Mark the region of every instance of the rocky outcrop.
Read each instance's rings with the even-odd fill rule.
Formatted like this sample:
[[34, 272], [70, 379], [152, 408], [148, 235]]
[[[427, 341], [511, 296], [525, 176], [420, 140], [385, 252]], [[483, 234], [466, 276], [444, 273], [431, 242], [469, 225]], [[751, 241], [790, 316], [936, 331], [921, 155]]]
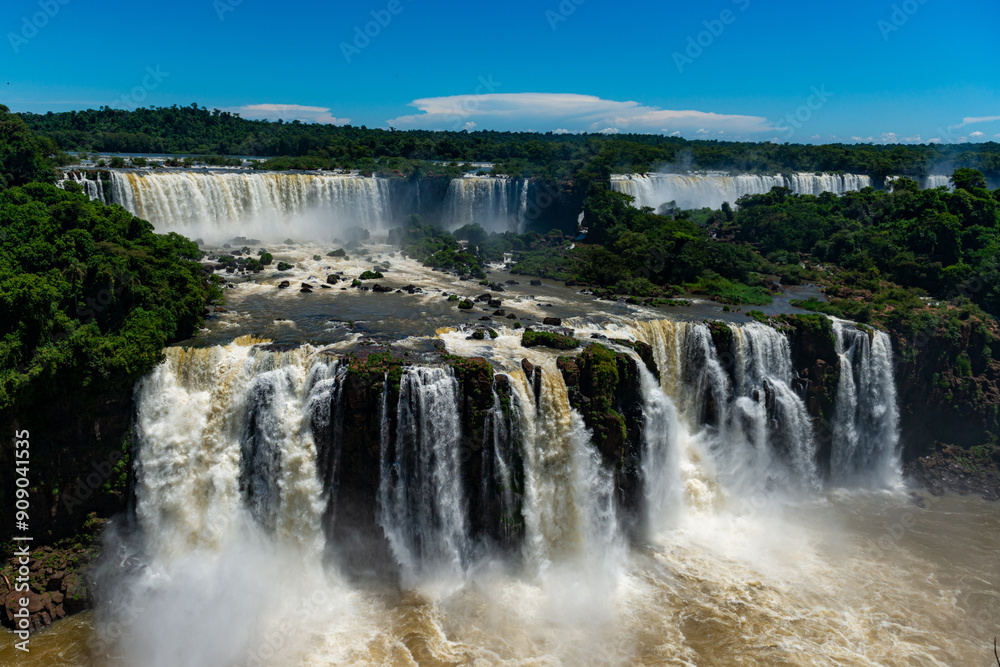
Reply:
[[641, 464], [643, 413], [637, 361], [630, 356], [595, 343], [590, 345], [575, 357], [559, 357], [558, 365], [566, 384], [570, 403], [581, 415], [593, 435], [593, 442], [601, 454], [603, 462], [613, 472], [619, 516], [623, 518], [628, 532], [634, 535], [638, 526], [642, 497]]
[[0, 603], [4, 606], [0, 616], [0, 625], [13, 630], [37, 631], [60, 619], [88, 608], [92, 602], [87, 569], [100, 550], [96, 538], [104, 522], [91, 513], [83, 532], [72, 540], [66, 540], [55, 546], [46, 546], [31, 550], [27, 555], [20, 555], [16, 552], [0, 568]]

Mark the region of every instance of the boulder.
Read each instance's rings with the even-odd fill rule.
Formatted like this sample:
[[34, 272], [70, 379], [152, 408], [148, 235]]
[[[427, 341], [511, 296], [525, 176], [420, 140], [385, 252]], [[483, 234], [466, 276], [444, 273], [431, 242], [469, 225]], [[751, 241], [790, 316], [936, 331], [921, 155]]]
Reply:
[[539, 280], [531, 280], [530, 283], [531, 286], [541, 286], [542, 284], [543, 283]]
[[543, 325], [560, 326], [562, 325], [561, 318], [555, 317], [545, 317], [543, 320]]
[[291, 285], [289, 280], [284, 280], [279, 283], [278, 288], [281, 289], [287, 288]]

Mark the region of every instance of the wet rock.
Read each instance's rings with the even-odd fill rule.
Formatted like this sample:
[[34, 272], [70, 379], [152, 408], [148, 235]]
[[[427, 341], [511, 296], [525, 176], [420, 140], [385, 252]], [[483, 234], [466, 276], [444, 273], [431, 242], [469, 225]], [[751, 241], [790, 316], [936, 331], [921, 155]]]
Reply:
[[491, 321], [491, 318], [488, 316], [483, 316], [479, 318], [481, 322], [482, 321]]
[[555, 317], [545, 317], [543, 320], [543, 325], [558, 326], [562, 326], [561, 318]]
[[511, 279], [507, 280], [506, 280], [504, 284], [509, 285], [517, 285], [521, 284], [517, 281]]
[[495, 282], [490, 282], [488, 286], [492, 291], [497, 292], [503, 292], [505, 291], [503, 287], [499, 284]]
[[283, 280], [278, 286], [279, 289], [282, 289], [290, 287], [290, 283], [291, 284], [289, 280]]
[[517, 319], [516, 315], [514, 313], [510, 313], [506, 315], [506, 319], [515, 320]]
[[504, 309], [497, 309], [491, 314], [494, 316], [502, 317], [506, 315], [506, 313]]
[[387, 293], [393, 291], [391, 287], [385, 286], [377, 283], [372, 287], [372, 291], [378, 293]]
[[501, 304], [502, 303], [500, 299], [492, 299], [488, 300], [487, 305], [492, 308], [500, 308]]
[[307, 283], [302, 283], [300, 290], [300, 293], [311, 293], [313, 290], [312, 286]]
[[531, 286], [541, 286], [542, 284], [543, 283], [539, 280], [531, 280], [530, 283]]
[[216, 306], [215, 308], [214, 306], [213, 312], [218, 313], [224, 313], [229, 311], [225, 308], [220, 306]]
[[492, 299], [492, 295], [488, 292], [482, 294], [475, 298], [475, 302], [488, 302]]
[[327, 284], [333, 285], [338, 283], [340, 280], [340, 276], [336, 274], [332, 274], [327, 276], [326, 280]]

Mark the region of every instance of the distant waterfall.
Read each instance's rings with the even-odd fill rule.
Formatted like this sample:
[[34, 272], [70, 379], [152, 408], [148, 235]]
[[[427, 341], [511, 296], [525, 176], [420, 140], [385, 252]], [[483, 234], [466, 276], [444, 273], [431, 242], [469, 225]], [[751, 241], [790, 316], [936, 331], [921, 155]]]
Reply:
[[921, 185], [923, 189], [928, 189], [940, 187], [945, 187], [952, 188], [950, 176], [946, 175], [928, 175], [923, 180]]
[[481, 176], [467, 176], [462, 178], [452, 179], [447, 190], [444, 205], [444, 224], [446, 228], [453, 229], [472, 223], [477, 223], [489, 232], [523, 231], [526, 219], [528, 180], [503, 177]]
[[428, 570], [460, 573], [471, 550], [467, 543], [466, 510], [462, 489], [458, 383], [449, 368], [407, 368], [401, 377], [395, 443], [389, 441], [387, 429], [383, 428], [381, 448], [381, 477], [378, 494], [379, 520], [387, 535], [394, 555], [406, 574], [411, 576]]
[[[65, 178], [59, 182], [60, 186], [67, 181], [76, 183], [80, 185], [84, 192], [90, 199], [105, 202], [103, 183], [98, 172], [70, 171], [65, 174]], [[96, 178], [88, 178], [89, 174]]]
[[611, 186], [613, 190], [633, 196], [635, 205], [657, 209], [673, 201], [680, 209], [696, 209], [705, 207], [719, 209], [724, 201], [734, 205], [740, 196], [766, 193], [777, 186], [790, 188], [794, 194], [809, 194], [816, 195], [826, 191], [838, 194], [862, 189], [871, 185], [871, 178], [865, 175], [847, 174], [818, 174], [804, 173], [764, 175], [745, 174], [731, 175], [724, 173], [684, 174], [654, 173], [643, 175], [635, 174], [611, 175]]
[[852, 482], [861, 477], [874, 484], [883, 484], [899, 478], [897, 453], [899, 416], [892, 367], [892, 353], [890, 339], [884, 332], [859, 329], [842, 321], [834, 321], [834, 327], [840, 364], [840, 376], [838, 385], [831, 457], [831, 477], [838, 483]]
[[111, 171], [112, 201], [121, 205], [134, 214], [153, 223], [159, 233], [171, 231], [214, 240], [226, 240], [235, 236], [250, 236], [274, 240], [286, 238], [331, 239], [353, 225], [372, 232], [387, 230], [390, 213], [389, 187], [385, 179], [353, 175], [175, 171], [146, 173]]

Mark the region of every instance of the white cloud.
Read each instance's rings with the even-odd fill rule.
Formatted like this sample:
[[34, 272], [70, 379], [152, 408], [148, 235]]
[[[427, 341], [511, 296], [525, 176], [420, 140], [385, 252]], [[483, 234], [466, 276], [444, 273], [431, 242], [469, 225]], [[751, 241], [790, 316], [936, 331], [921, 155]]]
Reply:
[[920, 135], [914, 135], [916, 136], [912, 136], [904, 137], [903, 140], [907, 142], [914, 143], [921, 143], [922, 139]]
[[469, 121], [465, 123], [464, 122], [463, 128], [467, 130], [471, 130], [476, 127], [477, 124], [473, 121]]
[[869, 137], [852, 136], [849, 140], [860, 143], [870, 143], [874, 141], [874, 137], [870, 136]]
[[606, 128], [599, 130], [598, 133], [605, 134], [619, 134], [620, 132], [618, 128], [612, 127], [606, 127]]
[[554, 129], [554, 134], [568, 134], [572, 133], [567, 129], [563, 128], [559, 128], [555, 130]]
[[950, 127], [949, 129], [956, 129], [968, 125], [981, 123], [992, 122], [1000, 120], [1000, 115], [995, 116], [973, 117], [964, 117], [962, 123]]
[[303, 122], [339, 125], [350, 123], [350, 118], [336, 118], [330, 112], [330, 108], [326, 107], [306, 106], [290, 104], [256, 104], [228, 108], [223, 110], [235, 113], [239, 113], [243, 118], [274, 121], [280, 119], [287, 121], [299, 120]]
[[762, 116], [720, 114], [693, 110], [672, 110], [642, 105], [638, 102], [608, 100], [590, 95], [550, 93], [493, 93], [480, 95], [459, 95], [416, 99], [409, 104], [422, 112], [390, 119], [387, 124], [399, 128], [457, 129], [466, 121], [474, 118], [480, 125], [495, 129], [521, 130], [530, 125], [556, 127], [576, 131], [598, 132], [608, 128], [615, 128], [622, 132], [663, 132], [664, 126], [692, 132], [699, 129], [715, 131], [723, 130], [731, 134], [752, 134], [775, 131], [775, 125]]
[[993, 138], [1000, 138], [1000, 133], [993, 135]]
[[977, 138], [985, 136], [984, 132], [979, 131], [975, 131], [968, 135], [972, 138]]
[[892, 132], [882, 133], [879, 137], [879, 141], [883, 143], [898, 143], [898, 137], [896, 133]]

